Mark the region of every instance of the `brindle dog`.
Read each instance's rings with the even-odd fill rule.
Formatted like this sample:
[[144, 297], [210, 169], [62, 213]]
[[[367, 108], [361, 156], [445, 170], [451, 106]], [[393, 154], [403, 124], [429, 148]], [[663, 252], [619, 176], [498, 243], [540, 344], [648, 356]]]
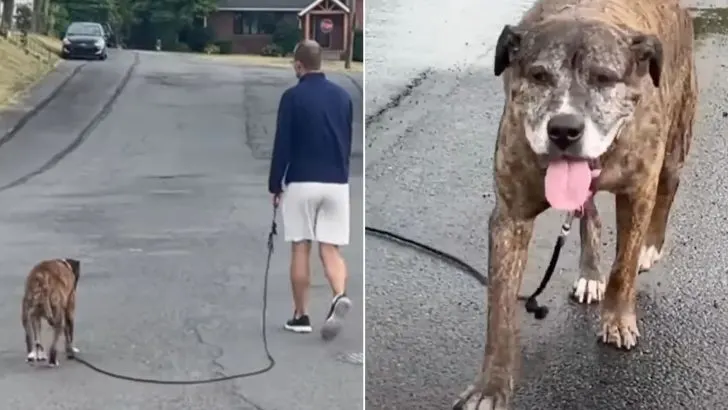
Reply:
[[[577, 282], [576, 295], [600, 300], [603, 291], [600, 337], [605, 343], [630, 350], [639, 336], [635, 311], [635, 283], [639, 268], [649, 268], [662, 254], [668, 217], [691, 142], [697, 95], [693, 50], [693, 29], [690, 15], [674, 0], [540, 0], [528, 11], [518, 26], [505, 26], [496, 45], [494, 74], [504, 74], [505, 106], [499, 127], [494, 162], [496, 205], [489, 219], [489, 273], [487, 335], [484, 362], [475, 382], [461, 394], [453, 409], [474, 410], [509, 409], [520, 357], [518, 335], [521, 306], [516, 303], [536, 217], [550, 206], [564, 210], [583, 209], [581, 224], [582, 250], [580, 278]], [[617, 251], [607, 286], [598, 266], [600, 221], [590, 195], [602, 189], [616, 195]]]
[[[25, 291], [22, 303], [22, 324], [24, 328], [27, 353], [26, 361], [30, 363], [46, 361], [52, 367], [59, 366], [57, 345], [62, 332], [65, 337], [65, 347], [67, 358], [72, 359], [78, 351], [74, 346], [75, 300], [77, 286], [80, 275], [80, 261], [68, 258], [42, 261], [33, 267], [26, 280]], [[41, 342], [41, 323], [44, 318], [53, 330], [53, 337], [47, 357]]]

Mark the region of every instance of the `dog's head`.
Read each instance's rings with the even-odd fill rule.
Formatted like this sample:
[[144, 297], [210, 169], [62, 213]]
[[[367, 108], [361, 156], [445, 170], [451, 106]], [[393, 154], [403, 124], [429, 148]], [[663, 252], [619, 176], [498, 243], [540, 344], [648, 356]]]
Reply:
[[70, 266], [75, 279], [74, 280], [74, 289], [75, 289], [78, 283], [80, 276], [80, 261], [75, 259], [69, 258], [67, 258], [63, 260]]
[[630, 120], [645, 87], [659, 87], [663, 55], [661, 42], [654, 36], [623, 29], [595, 21], [577, 21], [573, 20], [548, 20], [528, 28], [506, 26], [502, 31], [496, 45], [494, 71], [497, 77], [510, 67], [511, 86], [508, 91], [512, 110], [518, 110], [517, 116], [522, 119], [526, 137], [533, 151], [539, 155], [576, 157], [586, 159], [597, 159], [610, 147], [625, 122]]

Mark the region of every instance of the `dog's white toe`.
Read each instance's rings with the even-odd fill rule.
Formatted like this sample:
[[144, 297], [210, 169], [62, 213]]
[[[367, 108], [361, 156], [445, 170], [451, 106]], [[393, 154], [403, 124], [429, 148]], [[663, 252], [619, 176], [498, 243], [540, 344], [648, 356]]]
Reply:
[[602, 300], [604, 296], [606, 285], [604, 281], [588, 279], [581, 277], [576, 280], [573, 286], [573, 291], [572, 295], [577, 302], [589, 304], [593, 302], [597, 302]]
[[36, 351], [32, 351], [26, 355], [26, 361], [31, 362], [33, 362], [37, 360], [37, 353]]
[[458, 399], [453, 404], [452, 410], [507, 410], [507, 406], [506, 406], [494, 397], [486, 396], [476, 392], [476, 389], [474, 385], [470, 385], [467, 389], [460, 394]]
[[36, 355], [36, 360], [39, 361], [45, 361], [48, 359], [47, 354], [43, 351], [38, 351]]
[[639, 271], [646, 271], [650, 269], [660, 260], [662, 256], [662, 252], [654, 246], [650, 246], [646, 247], [642, 247], [639, 259]]

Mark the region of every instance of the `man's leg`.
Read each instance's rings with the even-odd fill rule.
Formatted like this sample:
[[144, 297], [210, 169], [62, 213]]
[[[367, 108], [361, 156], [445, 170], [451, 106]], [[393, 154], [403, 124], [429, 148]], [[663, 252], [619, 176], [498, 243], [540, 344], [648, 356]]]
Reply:
[[311, 241], [304, 240], [292, 243], [291, 252], [290, 276], [294, 303], [294, 317], [308, 316], [308, 311], [310, 280], [310, 261]]
[[346, 283], [348, 274], [347, 271], [346, 263], [341, 253], [338, 245], [326, 243], [319, 243], [319, 252], [322, 263], [324, 267], [326, 277], [329, 283], [334, 297], [345, 293], [346, 289]]
[[326, 340], [330, 340], [337, 336], [341, 330], [343, 320], [351, 307], [351, 301], [346, 294], [347, 268], [343, 257], [340, 251], [340, 247], [349, 244], [349, 228], [350, 220], [349, 197], [349, 188], [347, 184], [326, 184], [321, 207], [317, 216], [316, 225], [316, 238], [319, 243], [319, 251], [326, 276], [332, 290], [333, 298], [326, 320], [321, 331], [322, 337]]
[[281, 202], [284, 233], [285, 240], [292, 243], [291, 250], [290, 276], [294, 305], [294, 316], [286, 322], [285, 329], [299, 333], [310, 333], [312, 328], [308, 314], [308, 296], [310, 284], [310, 259], [311, 241], [314, 237], [315, 208], [309, 199], [310, 190], [305, 183], [290, 183], [284, 193]]

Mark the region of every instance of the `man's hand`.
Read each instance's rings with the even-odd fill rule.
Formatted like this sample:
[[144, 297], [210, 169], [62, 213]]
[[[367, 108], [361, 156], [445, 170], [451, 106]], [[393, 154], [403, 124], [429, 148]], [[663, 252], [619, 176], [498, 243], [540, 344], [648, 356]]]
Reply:
[[279, 192], [278, 194], [274, 194], [272, 200], [273, 206], [277, 208], [279, 206], [280, 202], [280, 198], [281, 194]]

